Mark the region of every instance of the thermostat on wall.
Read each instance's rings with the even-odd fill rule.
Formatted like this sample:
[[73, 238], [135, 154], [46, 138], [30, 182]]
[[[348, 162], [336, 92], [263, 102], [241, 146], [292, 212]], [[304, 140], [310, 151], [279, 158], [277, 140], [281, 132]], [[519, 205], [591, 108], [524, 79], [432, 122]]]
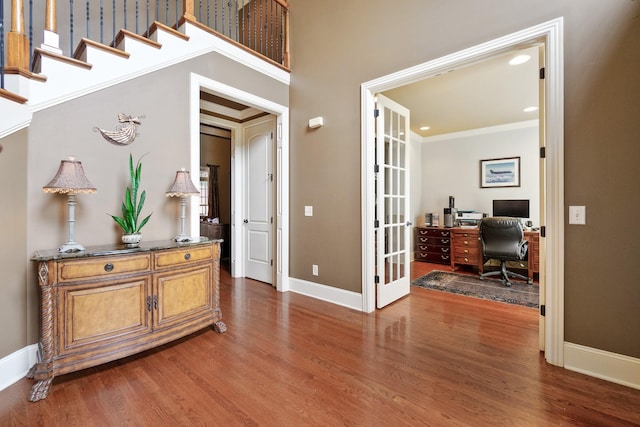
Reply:
[[316, 117], [311, 119], [310, 119], [308, 124], [309, 128], [314, 129], [323, 126], [323, 117]]

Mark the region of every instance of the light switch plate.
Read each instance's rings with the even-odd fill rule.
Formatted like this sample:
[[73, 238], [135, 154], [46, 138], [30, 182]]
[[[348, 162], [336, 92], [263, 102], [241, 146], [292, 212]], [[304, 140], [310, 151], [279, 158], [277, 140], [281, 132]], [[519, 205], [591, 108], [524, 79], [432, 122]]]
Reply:
[[586, 225], [586, 206], [569, 206], [569, 224]]
[[305, 206], [305, 216], [313, 216], [313, 206]]

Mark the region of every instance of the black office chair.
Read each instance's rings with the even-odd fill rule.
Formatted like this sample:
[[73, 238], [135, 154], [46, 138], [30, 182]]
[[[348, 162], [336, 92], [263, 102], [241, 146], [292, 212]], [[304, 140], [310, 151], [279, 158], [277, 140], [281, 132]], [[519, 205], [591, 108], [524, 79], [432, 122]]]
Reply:
[[519, 219], [510, 217], [489, 217], [481, 220], [479, 230], [480, 238], [482, 247], [483, 263], [490, 259], [496, 259], [500, 261], [500, 270], [481, 274], [481, 278], [496, 275], [500, 275], [505, 286], [511, 286], [510, 277], [524, 280], [529, 284], [533, 283], [528, 277], [506, 269], [506, 265], [507, 261], [520, 261], [526, 259], [528, 248], [528, 242], [524, 240], [524, 234], [522, 225]]

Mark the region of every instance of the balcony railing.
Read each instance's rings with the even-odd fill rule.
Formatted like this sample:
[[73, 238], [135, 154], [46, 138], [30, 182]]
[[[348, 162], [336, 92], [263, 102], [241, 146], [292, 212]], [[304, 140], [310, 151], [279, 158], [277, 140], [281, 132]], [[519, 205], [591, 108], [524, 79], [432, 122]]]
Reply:
[[[82, 38], [88, 39], [107, 45], [114, 45], [118, 32], [122, 29], [141, 35], [146, 35], [152, 24], [158, 22], [177, 29], [184, 20], [199, 23], [228, 41], [237, 44], [285, 70], [289, 70], [288, 30], [289, 25], [288, 0], [45, 0], [44, 10], [40, 1], [26, 0], [0, 0], [0, 88], [4, 88], [4, 77], [7, 72], [19, 72], [30, 71], [33, 63], [33, 52], [35, 47], [46, 47], [72, 58]], [[8, 16], [11, 16], [9, 32], [7, 30]]]

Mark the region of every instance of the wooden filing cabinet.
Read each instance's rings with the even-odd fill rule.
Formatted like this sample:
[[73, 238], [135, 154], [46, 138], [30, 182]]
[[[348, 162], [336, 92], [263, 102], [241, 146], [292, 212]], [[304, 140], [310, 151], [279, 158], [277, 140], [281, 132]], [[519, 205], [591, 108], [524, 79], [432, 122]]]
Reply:
[[451, 261], [451, 244], [450, 229], [435, 227], [415, 227], [415, 260], [420, 261], [444, 264], [449, 264]]
[[451, 228], [451, 249], [452, 253], [451, 264], [451, 269], [455, 270], [456, 265], [463, 265], [478, 266], [480, 273], [482, 273], [482, 265], [483, 267], [481, 245], [479, 238], [479, 228]]
[[36, 252], [32, 260], [37, 262], [41, 305], [40, 309], [41, 321], [38, 360], [27, 376], [36, 380], [28, 399], [34, 402], [47, 397], [53, 377], [122, 358], [172, 341], [212, 325], [217, 332], [226, 331], [219, 305], [220, 242], [203, 239], [195, 242], [181, 243], [170, 241], [144, 243], [138, 249], [113, 246], [89, 248], [85, 251], [71, 254], [60, 254], [56, 250]]

